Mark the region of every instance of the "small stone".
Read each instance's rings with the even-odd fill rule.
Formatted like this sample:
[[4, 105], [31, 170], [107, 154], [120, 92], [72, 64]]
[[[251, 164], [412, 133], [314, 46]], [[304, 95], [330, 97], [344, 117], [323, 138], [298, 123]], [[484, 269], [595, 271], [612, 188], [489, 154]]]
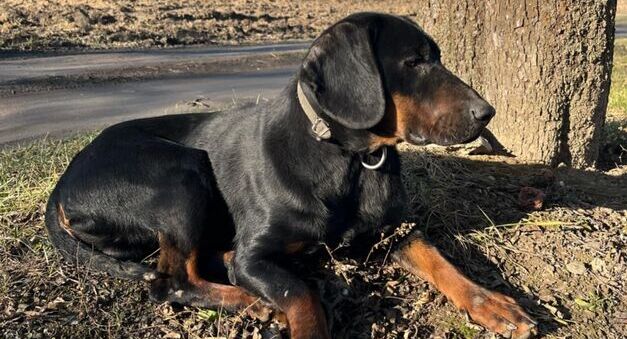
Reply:
[[55, 300], [48, 303], [47, 302], [46, 309], [54, 310], [63, 306], [66, 302], [63, 298], [59, 297], [58, 296]]

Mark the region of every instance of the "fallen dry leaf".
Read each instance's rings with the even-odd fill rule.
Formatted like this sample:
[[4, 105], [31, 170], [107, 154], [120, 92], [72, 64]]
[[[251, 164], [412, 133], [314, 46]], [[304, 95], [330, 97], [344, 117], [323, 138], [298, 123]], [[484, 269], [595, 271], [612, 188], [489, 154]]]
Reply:
[[518, 202], [520, 207], [525, 210], [532, 211], [538, 211], [542, 209], [544, 202], [545, 197], [545, 193], [542, 191], [533, 187], [525, 186], [520, 189], [519, 193]]

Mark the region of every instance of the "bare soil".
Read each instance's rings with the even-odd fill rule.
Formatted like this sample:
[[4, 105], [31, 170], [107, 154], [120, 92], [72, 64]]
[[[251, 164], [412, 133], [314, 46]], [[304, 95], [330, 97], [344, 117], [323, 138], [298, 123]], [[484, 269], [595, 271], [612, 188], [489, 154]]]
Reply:
[[3, 0], [0, 4], [0, 49], [23, 50], [41, 50], [71, 48], [129, 48], [175, 46], [197, 44], [233, 44], [312, 39], [328, 26], [348, 14], [359, 11], [371, 11], [392, 12], [402, 15], [417, 15], [411, 1], [397, 0], [383, 2], [362, 0], [352, 1], [340, 1], [320, 0], [312, 2], [288, 1], [260, 1], [242, 0], [226, 1], [206, 0], [45, 0]]

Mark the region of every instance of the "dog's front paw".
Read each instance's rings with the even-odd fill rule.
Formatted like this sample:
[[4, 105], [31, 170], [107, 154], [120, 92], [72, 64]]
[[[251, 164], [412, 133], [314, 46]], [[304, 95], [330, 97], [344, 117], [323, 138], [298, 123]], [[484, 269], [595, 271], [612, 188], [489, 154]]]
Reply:
[[465, 302], [460, 307], [466, 311], [473, 320], [491, 331], [499, 334], [507, 338], [526, 339], [536, 334], [536, 322], [511, 298], [500, 293], [492, 291], [476, 286], [470, 289]]
[[158, 278], [150, 281], [149, 297], [153, 302], [157, 303], [161, 303], [167, 301], [168, 297], [171, 292], [171, 288], [170, 284], [169, 279], [163, 278]]

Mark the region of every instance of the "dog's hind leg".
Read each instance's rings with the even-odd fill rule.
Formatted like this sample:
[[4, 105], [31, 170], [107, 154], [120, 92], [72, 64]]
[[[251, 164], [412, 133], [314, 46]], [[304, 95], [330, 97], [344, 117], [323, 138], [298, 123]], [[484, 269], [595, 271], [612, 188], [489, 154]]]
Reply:
[[[153, 300], [207, 308], [222, 309], [233, 312], [243, 311], [251, 316], [264, 321], [268, 320], [273, 312], [258, 298], [250, 294], [241, 288], [236, 286], [212, 282], [202, 277], [199, 272], [199, 251], [196, 247], [187, 253], [180, 250], [168, 236], [159, 234], [160, 256], [158, 264], [158, 271], [163, 273], [165, 277], [159, 278], [151, 282], [151, 290], [150, 295]], [[227, 261], [233, 255], [225, 254], [216, 255]]]

